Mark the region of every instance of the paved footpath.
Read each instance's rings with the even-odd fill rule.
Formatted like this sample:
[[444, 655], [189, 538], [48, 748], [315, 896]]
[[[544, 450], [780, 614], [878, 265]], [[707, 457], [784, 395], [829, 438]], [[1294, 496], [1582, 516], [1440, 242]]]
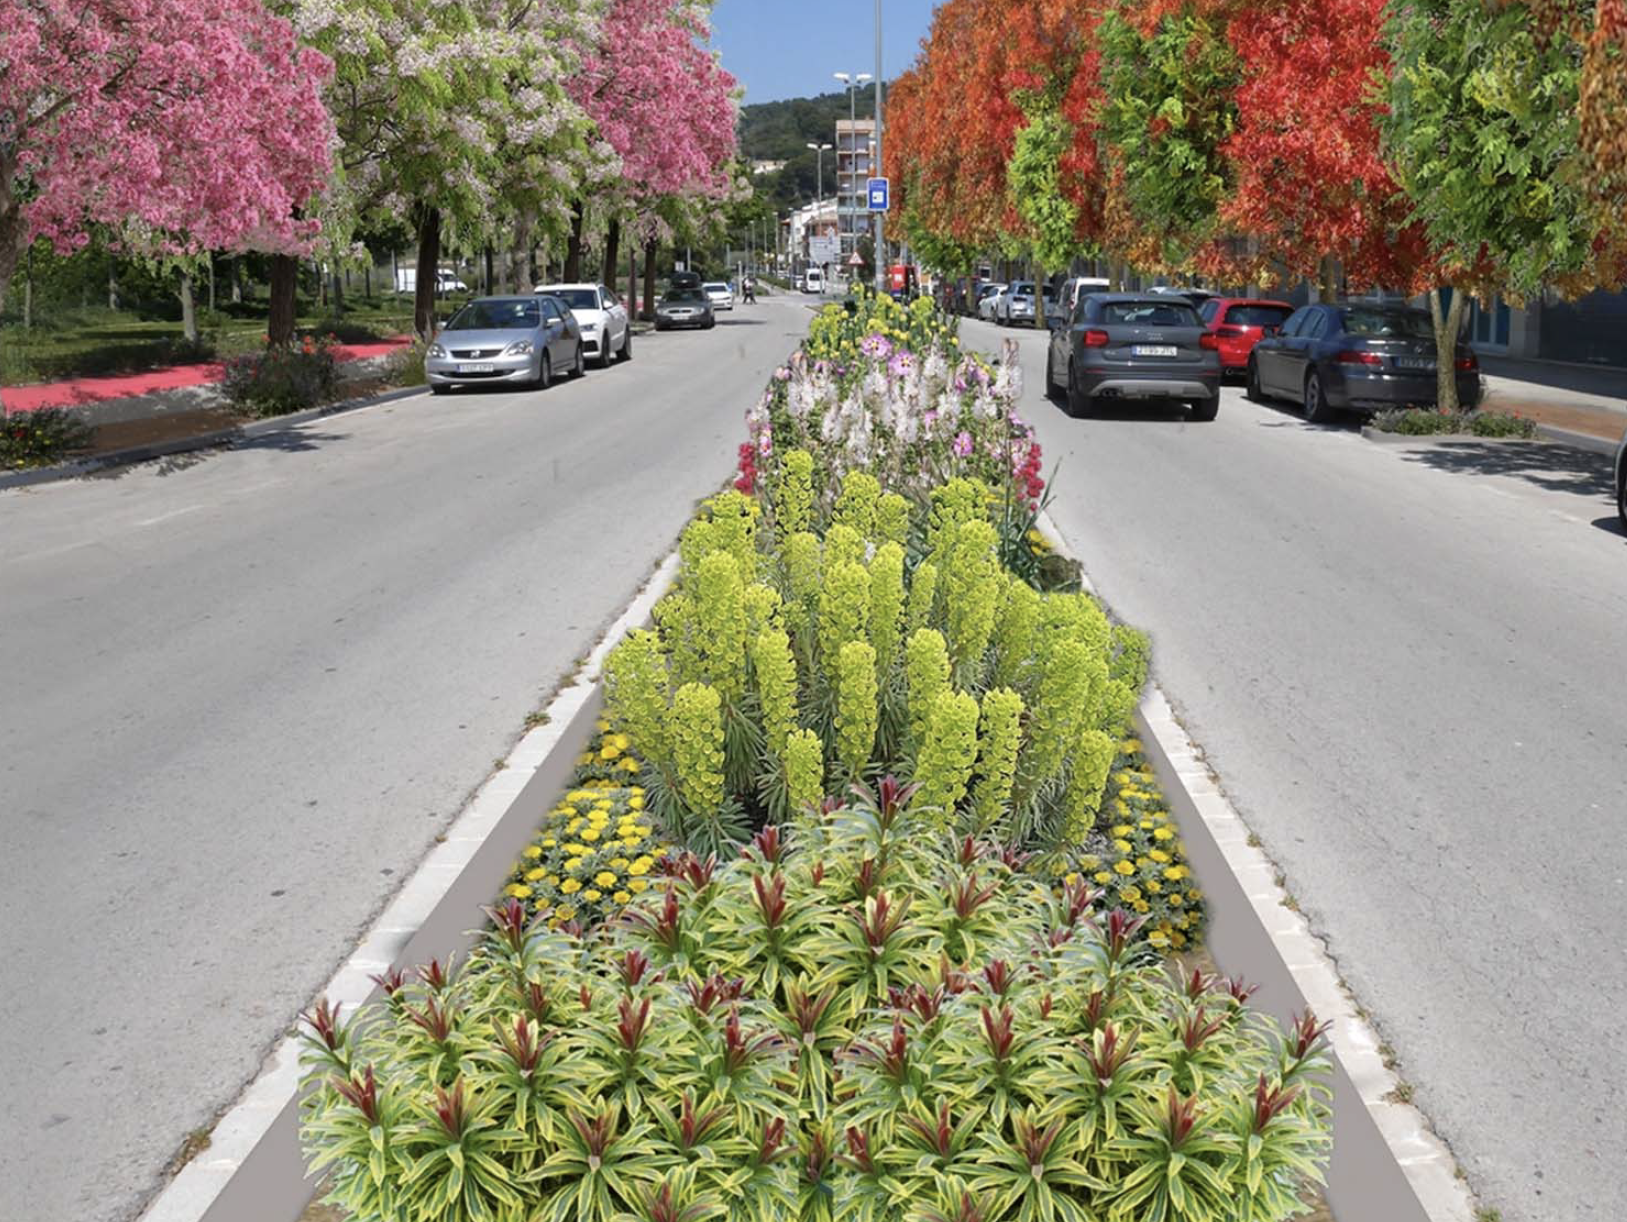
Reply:
[[[1043, 339], [1024, 336], [1025, 414], [1037, 423], [1048, 461], [1062, 460], [1053, 515], [1118, 614], [1152, 631], [1156, 674], [1186, 724], [1399, 1059], [1399, 1067], [1483, 1198], [1507, 1222], [1621, 1222], [1627, 1215], [1620, 1154], [1627, 1145], [1621, 1050], [1627, 1043], [1627, 685], [1627, 545], [1611, 506], [1608, 458], [1555, 446], [1525, 447], [1468, 439], [1421, 445], [1375, 445], [1347, 426], [1309, 427], [1290, 409], [1252, 405], [1228, 388], [1216, 423], [1193, 426], [1168, 413], [1073, 421], [1041, 398]], [[976, 322], [962, 328], [968, 343], [993, 348], [996, 329]]]
[[420, 397], [346, 414], [239, 447], [99, 477], [0, 493], [0, 770], [5, 846], [0, 856], [0, 916], [8, 990], [0, 1050], [12, 1102], [0, 1122], [0, 1221], [111, 1222], [136, 1216], [185, 1136], [229, 1104], [272, 1046], [550, 692], [671, 545], [694, 503], [727, 479], [744, 411], [807, 327], [807, 310], [783, 298], [738, 311], [714, 331], [637, 337], [634, 362], [541, 392]]

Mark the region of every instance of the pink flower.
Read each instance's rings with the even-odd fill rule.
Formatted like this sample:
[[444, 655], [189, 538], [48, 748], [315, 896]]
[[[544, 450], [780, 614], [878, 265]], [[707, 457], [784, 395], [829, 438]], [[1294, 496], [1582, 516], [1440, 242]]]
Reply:
[[972, 453], [974, 446], [973, 440], [969, 432], [962, 430], [953, 440], [952, 447], [955, 454], [960, 457], [967, 457]]
[[907, 350], [899, 349], [889, 362], [889, 372], [896, 378], [903, 378], [916, 372], [918, 365], [915, 355]]
[[872, 333], [861, 342], [861, 350], [867, 357], [878, 361], [887, 359], [893, 351], [893, 347], [890, 341], [884, 336], [878, 333]]

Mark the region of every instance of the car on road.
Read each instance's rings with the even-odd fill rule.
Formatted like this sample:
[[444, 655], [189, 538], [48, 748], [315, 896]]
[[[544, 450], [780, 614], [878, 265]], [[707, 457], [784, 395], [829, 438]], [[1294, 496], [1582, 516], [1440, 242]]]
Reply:
[[1250, 353], [1259, 341], [1279, 329], [1295, 310], [1290, 303], [1267, 299], [1215, 297], [1202, 302], [1198, 308], [1199, 318], [1217, 338], [1223, 375], [1245, 375]]
[[1627, 530], [1627, 433], [1623, 438], [1617, 449], [1614, 461], [1616, 501], [1618, 513], [1623, 528]]
[[568, 306], [558, 297], [535, 295], [476, 298], [454, 313], [426, 349], [426, 379], [433, 394], [443, 394], [456, 386], [497, 384], [548, 387], [561, 370], [576, 378], [585, 373], [585, 347], [581, 328]]
[[540, 285], [533, 289], [535, 293], [554, 297], [565, 304], [580, 326], [586, 356], [604, 368], [609, 367], [614, 356], [627, 361], [632, 357], [632, 336], [628, 312], [614, 291], [602, 284], [577, 283]]
[[[1435, 407], [1437, 400], [1437, 350], [1431, 317], [1425, 310], [1393, 304], [1352, 302], [1307, 305], [1290, 314], [1276, 334], [1261, 339], [1250, 354], [1246, 369], [1248, 396], [1255, 401], [1277, 398], [1300, 402], [1307, 422], [1324, 423], [1342, 410], [1367, 414], [1392, 408]], [[1465, 409], [1477, 406], [1481, 396], [1480, 370], [1474, 351], [1460, 341], [1455, 346], [1454, 367], [1459, 402]]]
[[668, 289], [693, 288], [699, 288], [702, 284], [702, 278], [699, 273], [685, 270], [673, 272], [668, 281]]
[[1176, 402], [1186, 404], [1194, 421], [1214, 421], [1219, 408], [1220, 366], [1217, 339], [1203, 327], [1195, 309], [1188, 302], [1167, 295], [1090, 293], [1080, 299], [1071, 316], [1052, 315], [1046, 374], [1046, 395], [1063, 394], [1068, 415], [1081, 418], [1110, 403]]
[[[1013, 282], [999, 300], [998, 311], [995, 321], [1001, 325], [1009, 326], [1026, 324], [1033, 325], [1035, 312], [1035, 287], [1032, 281]], [[1046, 316], [1055, 312], [1056, 302], [1055, 290], [1048, 285], [1043, 288]]]
[[825, 288], [825, 281], [822, 269], [815, 267], [809, 267], [803, 275], [803, 291], [807, 293], [823, 293]]
[[725, 310], [732, 310], [734, 306], [734, 294], [729, 284], [724, 282], [707, 282], [702, 284], [702, 289], [706, 294], [712, 305], [714, 311]]
[[1077, 306], [1079, 299], [1089, 293], [1110, 291], [1110, 280], [1099, 277], [1073, 277], [1063, 282], [1058, 295], [1059, 309], [1067, 316], [1071, 316]]
[[1178, 286], [1155, 286], [1147, 290], [1148, 293], [1163, 296], [1174, 296], [1183, 298], [1196, 307], [1208, 300], [1219, 295], [1211, 290]]
[[978, 318], [991, 322], [996, 321], [996, 311], [999, 307], [1000, 299], [1009, 287], [1006, 283], [993, 283], [984, 285], [980, 291], [976, 306], [976, 314]]
[[655, 327], [657, 331], [679, 328], [695, 328], [710, 329], [715, 326], [716, 321], [711, 302], [701, 287], [671, 289], [658, 303], [656, 308]]

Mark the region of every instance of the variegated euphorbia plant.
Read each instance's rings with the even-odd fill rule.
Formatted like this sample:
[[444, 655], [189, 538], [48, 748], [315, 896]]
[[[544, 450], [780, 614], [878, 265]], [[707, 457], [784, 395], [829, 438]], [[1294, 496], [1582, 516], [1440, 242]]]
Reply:
[[1054, 893], [1020, 871], [1020, 859], [971, 838], [954, 839], [916, 803], [913, 788], [890, 779], [762, 832], [733, 860], [669, 859], [662, 879], [622, 921], [587, 934], [534, 919], [516, 902], [494, 911], [492, 932], [465, 964], [382, 978], [387, 996], [348, 1023], [323, 1005], [309, 1015], [305, 1139], [314, 1170], [329, 1174], [333, 1200], [360, 1222], [699, 1221], [706, 1218], [978, 1222], [1286, 1219], [1296, 1213], [1329, 1152], [1329, 1064], [1322, 1028], [1307, 1014], [1287, 1034], [1249, 1008], [1247, 987], [1197, 970], [1178, 980], [1136, 937], [1137, 918], [1116, 910], [1101, 918], [1083, 883]]

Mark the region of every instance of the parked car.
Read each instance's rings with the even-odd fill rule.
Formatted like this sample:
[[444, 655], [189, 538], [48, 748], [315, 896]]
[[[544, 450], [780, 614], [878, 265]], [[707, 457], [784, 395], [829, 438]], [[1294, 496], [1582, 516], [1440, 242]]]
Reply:
[[1184, 298], [1195, 307], [1212, 298], [1219, 295], [1211, 290], [1179, 286], [1163, 285], [1165, 286], [1155, 286], [1147, 290], [1148, 293], [1163, 296], [1174, 296]]
[[1627, 530], [1627, 435], [1625, 435], [1618, 446], [1614, 460], [1616, 499], [1618, 512], [1623, 528]]
[[[1308, 422], [1328, 422], [1341, 409], [1363, 413], [1408, 406], [1433, 407], [1437, 401], [1436, 346], [1430, 314], [1420, 309], [1386, 303], [1309, 304], [1289, 315], [1278, 332], [1257, 342], [1247, 362], [1248, 395], [1251, 399], [1286, 398], [1300, 402]], [[1476, 356], [1461, 340], [1455, 347], [1455, 374], [1459, 401], [1466, 409], [1478, 405], [1482, 385]]]
[[[1034, 284], [1029, 281], [1019, 281], [1011, 284], [1006, 292], [1000, 297], [996, 321], [1001, 325], [1033, 324], [1035, 311]], [[1047, 285], [1043, 290], [1047, 317], [1055, 311], [1056, 298], [1054, 289]]]
[[706, 329], [714, 327], [716, 321], [711, 302], [702, 287], [671, 289], [656, 306], [655, 326], [658, 331], [676, 328], [696, 327]]
[[823, 293], [825, 286], [824, 274], [820, 267], [811, 267], [806, 270], [803, 280], [803, 291], [810, 293]]
[[443, 394], [455, 386], [500, 383], [547, 387], [561, 369], [578, 378], [585, 372], [585, 350], [581, 328], [564, 302], [551, 295], [479, 298], [465, 305], [453, 315], [426, 349], [426, 378], [432, 393]]
[[702, 287], [712, 305], [714, 311], [725, 310], [734, 310], [734, 294], [729, 284], [724, 282], [705, 282]]
[[699, 273], [685, 270], [675, 272], [670, 276], [668, 284], [669, 289], [676, 289], [699, 288], [702, 284], [702, 278]]
[[977, 317], [986, 321], [994, 322], [1001, 298], [1009, 286], [1005, 283], [993, 283], [982, 286], [976, 307]]
[[1059, 290], [1058, 305], [1063, 315], [1071, 317], [1081, 297], [1094, 292], [1107, 292], [1110, 288], [1109, 280], [1099, 277], [1074, 277], [1065, 281]]
[[[436, 274], [435, 293], [439, 297], [455, 292], [468, 292], [467, 286], [453, 270], [439, 269]], [[396, 292], [403, 294], [415, 293], [417, 278], [417, 269], [408, 267], [396, 269]]]
[[536, 286], [533, 292], [552, 296], [563, 302], [576, 319], [581, 331], [586, 355], [597, 362], [601, 368], [609, 368], [613, 356], [630, 361], [632, 354], [632, 334], [627, 310], [614, 291], [602, 284], [577, 283]]
[[1106, 403], [1120, 401], [1184, 402], [1195, 421], [1215, 420], [1219, 404], [1220, 376], [1218, 341], [1203, 326], [1191, 304], [1171, 297], [1140, 294], [1089, 294], [1081, 298], [1071, 317], [1053, 316], [1045, 377], [1048, 397], [1064, 392], [1067, 414], [1081, 418]]
[[1260, 340], [1280, 328], [1295, 309], [1290, 303], [1263, 299], [1214, 297], [1202, 302], [1198, 309], [1200, 320], [1217, 336], [1223, 375], [1243, 375], [1246, 371], [1249, 355]]

